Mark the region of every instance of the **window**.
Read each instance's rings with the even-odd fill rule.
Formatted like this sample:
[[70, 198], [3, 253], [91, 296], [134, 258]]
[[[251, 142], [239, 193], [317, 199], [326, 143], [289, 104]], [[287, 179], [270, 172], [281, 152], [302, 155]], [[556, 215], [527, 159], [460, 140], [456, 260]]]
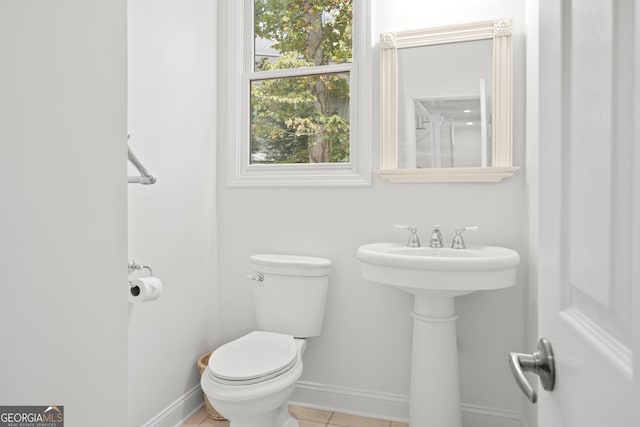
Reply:
[[370, 117], [370, 100], [367, 108], [362, 108], [362, 92], [361, 59], [365, 44], [364, 0], [246, 0], [236, 7], [238, 34], [242, 47], [230, 53], [240, 56], [235, 62], [239, 76], [237, 93], [241, 94], [239, 105], [240, 116], [230, 152], [234, 166], [230, 172], [230, 184], [255, 186], [268, 185], [368, 185], [370, 181], [370, 136], [362, 133], [363, 118]]

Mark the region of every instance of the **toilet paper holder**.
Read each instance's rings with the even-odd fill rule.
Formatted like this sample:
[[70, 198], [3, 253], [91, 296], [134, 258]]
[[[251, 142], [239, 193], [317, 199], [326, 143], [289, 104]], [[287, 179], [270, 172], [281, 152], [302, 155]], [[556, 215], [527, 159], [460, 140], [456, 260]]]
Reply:
[[149, 271], [150, 276], [153, 276], [153, 272], [150, 266], [145, 265], [141, 265], [137, 263], [133, 260], [129, 260], [128, 265], [128, 274], [130, 274], [134, 272], [135, 271], [139, 271], [145, 269]]
[[131, 274], [136, 271], [144, 270], [148, 270], [150, 276], [146, 277], [137, 277], [129, 279], [128, 299], [130, 303], [139, 303], [153, 301], [160, 297], [162, 290], [162, 283], [159, 278], [153, 276], [153, 272], [150, 266], [139, 264], [132, 260], [129, 260], [128, 265], [128, 273]]

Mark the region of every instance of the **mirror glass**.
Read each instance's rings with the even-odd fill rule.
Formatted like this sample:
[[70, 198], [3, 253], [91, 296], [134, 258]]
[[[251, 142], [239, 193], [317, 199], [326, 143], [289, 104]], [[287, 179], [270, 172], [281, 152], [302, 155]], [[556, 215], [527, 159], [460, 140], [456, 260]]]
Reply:
[[393, 182], [496, 182], [516, 172], [512, 164], [511, 107], [511, 20], [499, 20], [393, 33], [381, 34], [381, 165], [380, 176]]
[[492, 52], [493, 48], [491, 40], [474, 41], [434, 45], [403, 49], [398, 51], [398, 168], [486, 167], [491, 165], [491, 132]]

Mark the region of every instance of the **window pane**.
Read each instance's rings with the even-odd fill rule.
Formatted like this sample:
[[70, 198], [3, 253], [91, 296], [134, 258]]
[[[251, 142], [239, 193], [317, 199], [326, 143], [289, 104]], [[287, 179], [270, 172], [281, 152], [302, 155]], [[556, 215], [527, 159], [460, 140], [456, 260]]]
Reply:
[[254, 35], [254, 53], [255, 71], [323, 65], [352, 62], [352, 38], [353, 0], [255, 0]]
[[250, 164], [316, 163], [340, 163], [349, 162], [349, 72], [258, 80], [251, 81], [251, 107]]

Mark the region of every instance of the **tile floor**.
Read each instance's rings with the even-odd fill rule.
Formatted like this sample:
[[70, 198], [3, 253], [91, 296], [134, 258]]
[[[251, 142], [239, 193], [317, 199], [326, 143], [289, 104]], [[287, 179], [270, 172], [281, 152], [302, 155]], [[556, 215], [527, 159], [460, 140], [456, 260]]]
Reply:
[[[404, 423], [392, 422], [326, 411], [294, 406], [290, 406], [290, 412], [299, 422], [301, 427], [409, 427]], [[229, 427], [229, 421], [218, 421], [207, 418], [204, 407], [190, 417], [182, 427]]]

